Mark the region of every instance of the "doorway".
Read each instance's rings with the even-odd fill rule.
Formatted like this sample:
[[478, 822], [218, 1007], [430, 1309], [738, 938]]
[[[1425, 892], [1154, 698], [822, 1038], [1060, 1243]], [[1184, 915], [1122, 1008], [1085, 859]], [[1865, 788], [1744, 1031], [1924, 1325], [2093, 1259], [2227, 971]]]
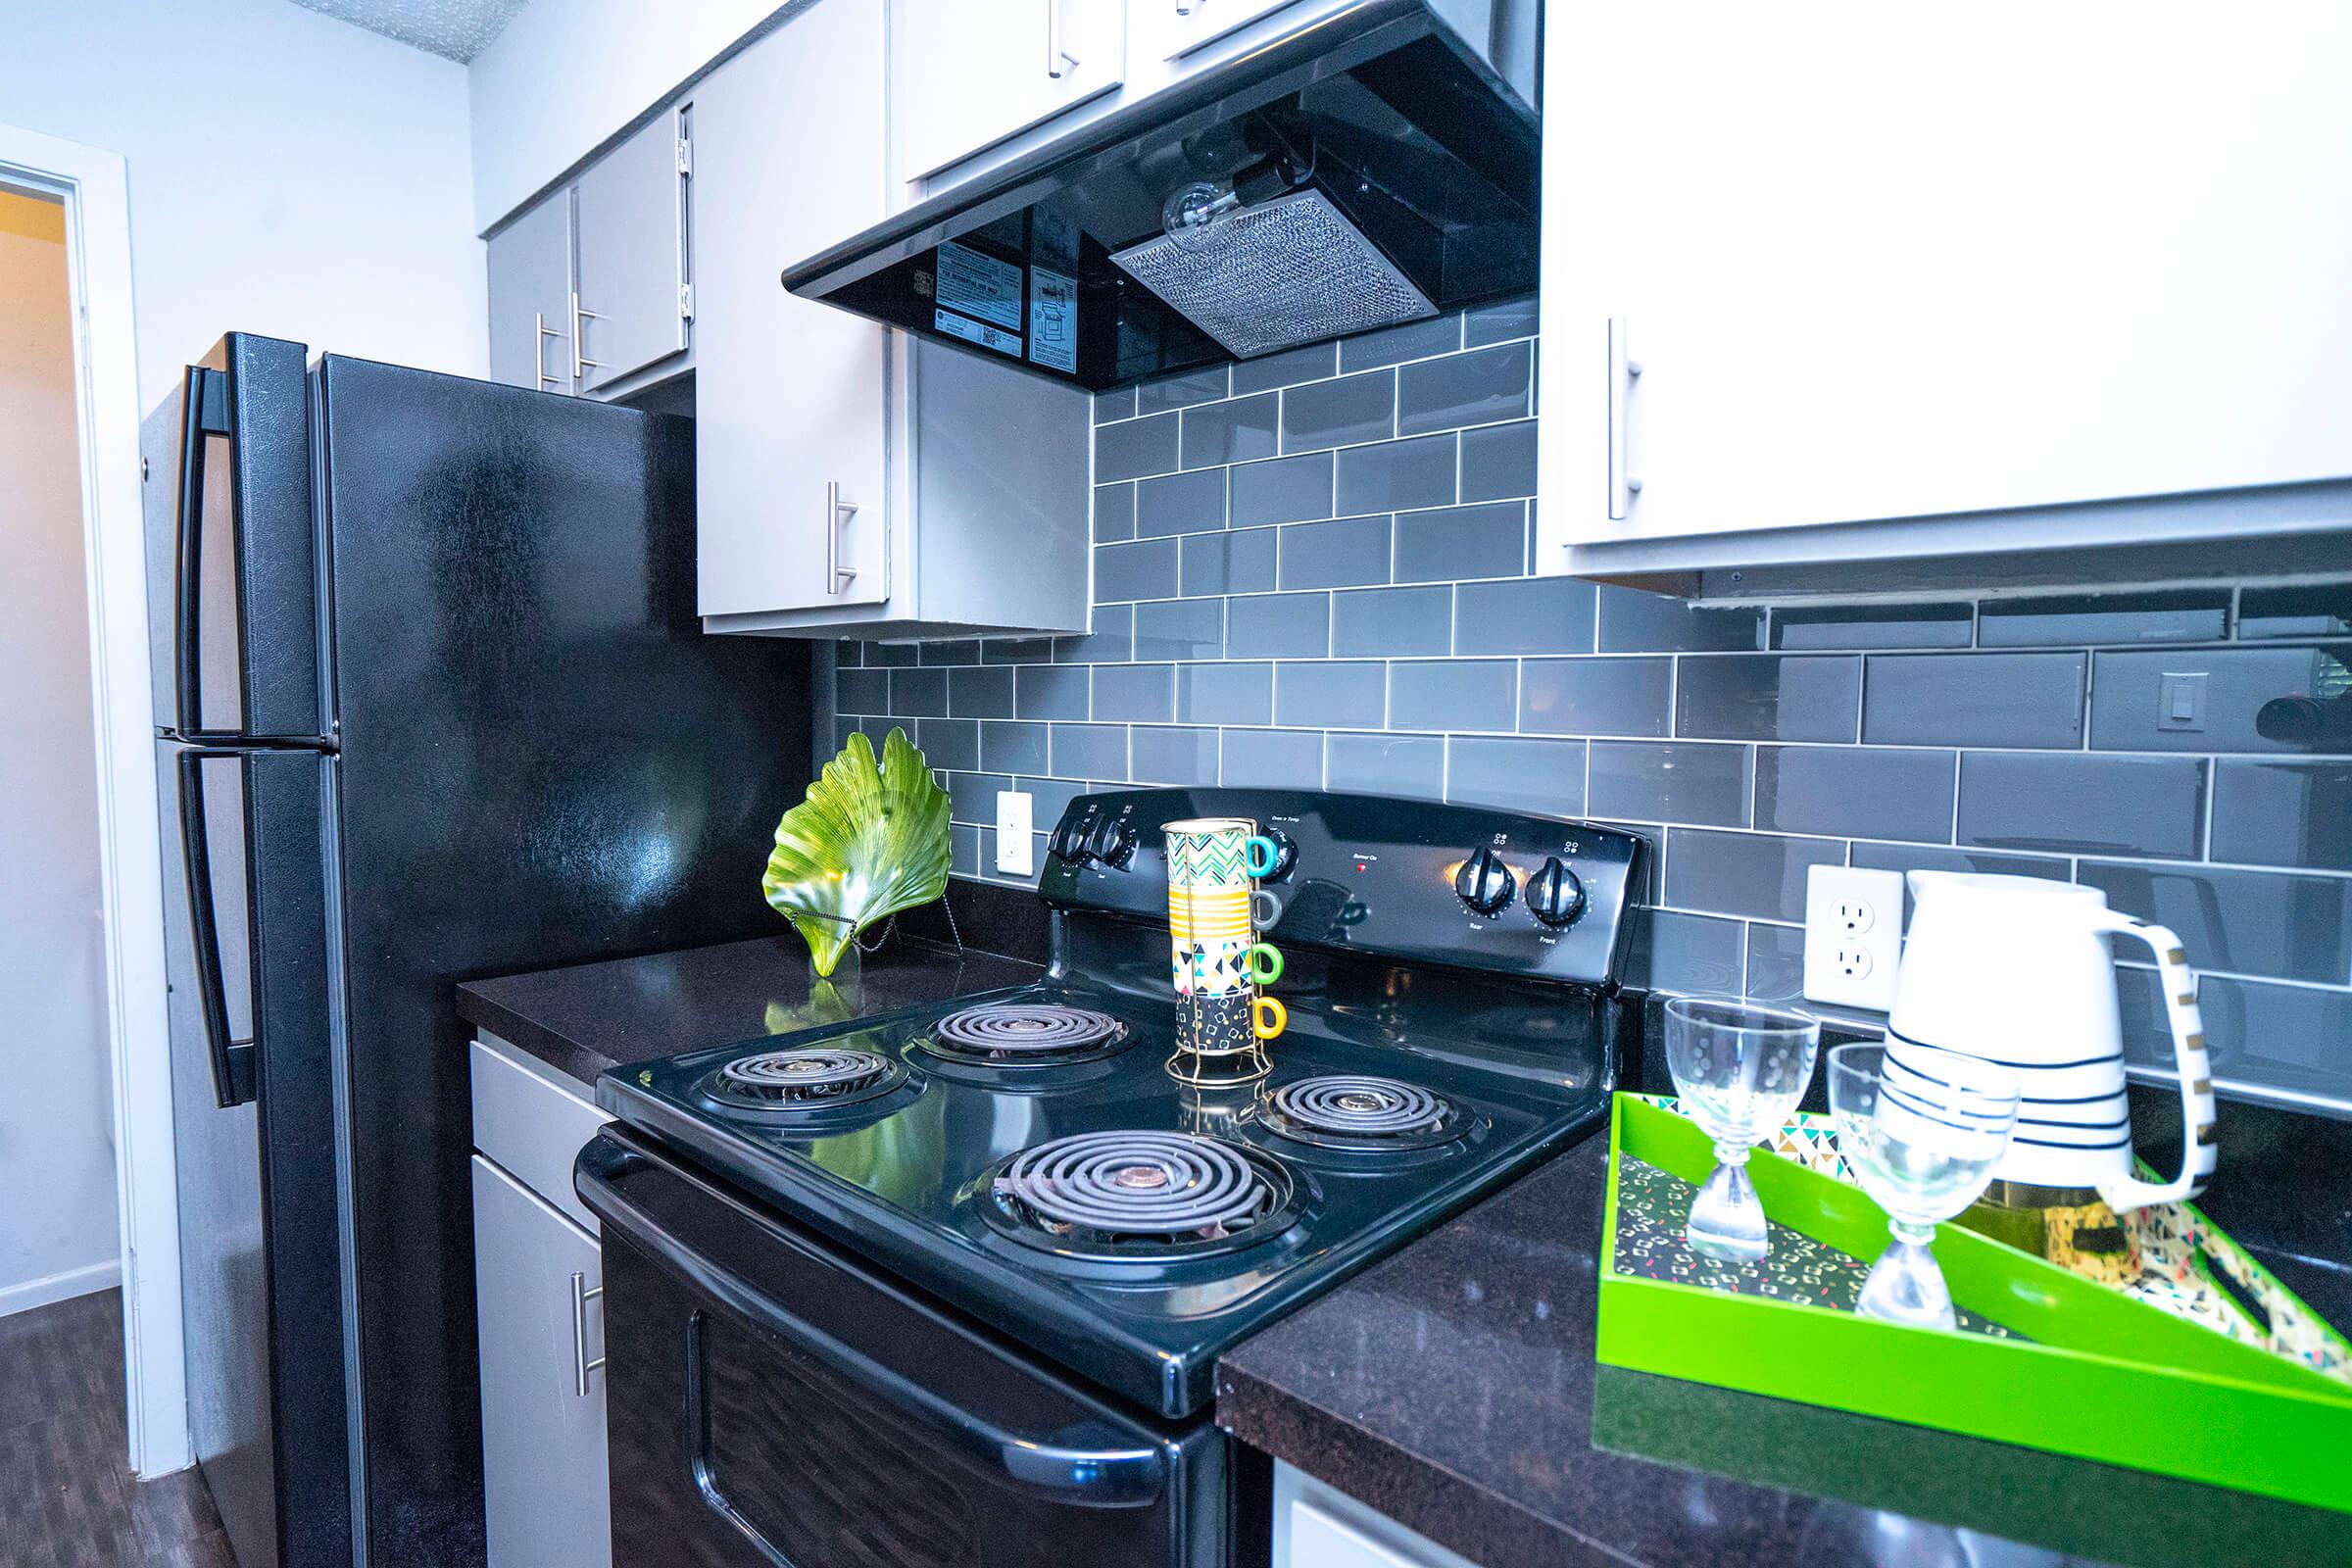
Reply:
[[76, 378], [63, 202], [0, 188], [0, 862], [8, 867], [8, 896], [0, 901], [0, 990], [10, 997], [17, 1044], [0, 1108], [0, 1191], [39, 1195], [39, 1201], [0, 1204], [0, 1318], [119, 1286], [121, 1276], [105, 985], [105, 926], [81, 501]]

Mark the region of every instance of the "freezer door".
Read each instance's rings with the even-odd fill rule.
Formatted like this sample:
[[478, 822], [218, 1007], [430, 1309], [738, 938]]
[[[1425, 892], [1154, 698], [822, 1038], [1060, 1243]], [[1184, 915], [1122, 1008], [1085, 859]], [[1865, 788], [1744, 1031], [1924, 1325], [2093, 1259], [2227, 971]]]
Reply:
[[167, 908], [173, 1107], [191, 1440], [242, 1568], [346, 1568], [351, 1560], [351, 1504], [344, 1342], [343, 1274], [327, 962], [329, 923], [321, 832], [330, 760], [318, 752], [193, 748], [159, 746], [159, 784], [168, 803]]
[[[248, 739], [318, 741], [327, 735], [319, 668], [319, 595], [313, 501], [309, 397], [303, 345], [245, 334], [229, 334], [198, 365], [187, 368], [178, 399], [169, 517], [150, 516], [169, 538], [151, 542], [157, 620], [171, 653], [161, 725], [185, 740], [229, 744]], [[154, 494], [160, 480], [150, 454], [149, 489]]]

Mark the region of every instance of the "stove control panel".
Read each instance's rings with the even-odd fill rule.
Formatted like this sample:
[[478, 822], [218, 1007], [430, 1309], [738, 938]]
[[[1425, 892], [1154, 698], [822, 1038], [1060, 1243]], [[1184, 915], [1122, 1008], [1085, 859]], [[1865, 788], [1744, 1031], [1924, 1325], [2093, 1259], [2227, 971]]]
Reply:
[[1271, 939], [1596, 985], [1620, 979], [1631, 935], [1630, 908], [1646, 897], [1647, 845], [1632, 833], [1567, 819], [1429, 802], [1322, 792], [1170, 788], [1108, 792], [1075, 797], [1051, 835], [1039, 891], [1054, 906], [1166, 920], [1164, 823], [1194, 817], [1240, 817], [1251, 821], [1277, 848], [1273, 868], [1257, 881], [1276, 910]]

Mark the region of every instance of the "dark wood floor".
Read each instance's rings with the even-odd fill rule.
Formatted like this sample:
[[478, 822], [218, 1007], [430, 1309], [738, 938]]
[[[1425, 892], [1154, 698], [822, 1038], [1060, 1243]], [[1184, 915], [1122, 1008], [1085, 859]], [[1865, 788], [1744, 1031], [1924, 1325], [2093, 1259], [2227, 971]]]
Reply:
[[201, 1477], [193, 1468], [149, 1484], [135, 1481], [127, 1466], [120, 1292], [110, 1291], [0, 1318], [0, 1568], [237, 1568]]

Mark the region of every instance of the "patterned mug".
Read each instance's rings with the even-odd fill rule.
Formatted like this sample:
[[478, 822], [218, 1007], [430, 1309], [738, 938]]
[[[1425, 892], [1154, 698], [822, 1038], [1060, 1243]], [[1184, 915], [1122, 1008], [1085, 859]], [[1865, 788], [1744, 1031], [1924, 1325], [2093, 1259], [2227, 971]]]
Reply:
[[1167, 823], [1165, 830], [1170, 918], [1171, 978], [1177, 995], [1189, 1002], [1186, 1016], [1198, 1023], [1191, 1049], [1207, 1053], [1242, 1049], [1250, 1040], [1275, 1039], [1287, 1025], [1287, 1011], [1278, 1000], [1257, 995], [1256, 988], [1279, 980], [1285, 963], [1278, 949], [1257, 939], [1256, 926], [1273, 912], [1272, 897], [1252, 887], [1252, 877], [1272, 868], [1277, 847], [1245, 818], [1203, 818]]

